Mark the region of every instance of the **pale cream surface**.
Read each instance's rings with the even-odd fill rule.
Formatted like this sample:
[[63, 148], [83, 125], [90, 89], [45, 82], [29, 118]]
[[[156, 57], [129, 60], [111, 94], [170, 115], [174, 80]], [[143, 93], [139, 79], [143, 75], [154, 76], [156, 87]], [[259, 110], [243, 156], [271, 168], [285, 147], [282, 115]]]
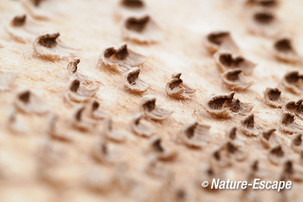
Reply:
[[[45, 32], [60, 31], [60, 39], [69, 46], [78, 49], [76, 56], [81, 59], [79, 71], [98, 81], [99, 90], [95, 98], [100, 101], [102, 109], [110, 114], [114, 122], [114, 128], [128, 135], [125, 143], [113, 143], [121, 159], [117, 165], [105, 165], [95, 162], [91, 156], [91, 150], [98, 140], [100, 132], [83, 134], [75, 130], [72, 143], [55, 143], [62, 146], [66, 154], [58, 167], [61, 173], [58, 178], [60, 186], [51, 184], [39, 177], [41, 149], [47, 140], [47, 116], [21, 115], [20, 120], [27, 124], [28, 131], [23, 134], [14, 134], [7, 129], [7, 119], [12, 110], [17, 89], [29, 89], [42, 97], [53, 111], [66, 118], [71, 118], [75, 108], [64, 103], [63, 95], [66, 90], [68, 80], [66, 66], [70, 60], [66, 59], [53, 62], [34, 57], [32, 43], [20, 43], [11, 39], [4, 29], [0, 29], [0, 42], [4, 47], [0, 49], [0, 70], [15, 70], [19, 74], [10, 92], [0, 92], [0, 202], [19, 201], [136, 201], [178, 201], [171, 197], [170, 189], [181, 188], [185, 190], [189, 201], [240, 201], [241, 191], [218, 191], [213, 194], [202, 189], [200, 183], [204, 180], [202, 171], [208, 164], [208, 159], [214, 149], [221, 145], [226, 139], [225, 131], [230, 127], [240, 125], [240, 117], [224, 120], [212, 118], [202, 109], [211, 94], [222, 94], [230, 92], [222, 86], [219, 72], [212, 57], [203, 45], [203, 37], [210, 32], [216, 30], [229, 30], [244, 56], [257, 64], [251, 78], [255, 83], [246, 91], [235, 94], [242, 102], [254, 104], [253, 112], [255, 116], [255, 124], [265, 129], [278, 128], [282, 110], [267, 107], [263, 101], [263, 91], [268, 87], [276, 87], [285, 73], [290, 70], [300, 70], [302, 66], [278, 62], [271, 54], [274, 39], [253, 35], [247, 31], [249, 9], [239, 0], [177, 0], [148, 0], [145, 12], [150, 14], [159, 25], [162, 38], [155, 44], [143, 45], [127, 42], [130, 49], [147, 57], [139, 77], [152, 86], [144, 94], [151, 94], [157, 97], [157, 105], [175, 112], [164, 122], [152, 122], [163, 141], [178, 151], [178, 156], [175, 161], [161, 163], [165, 169], [175, 173], [172, 185], [164, 185], [168, 179], [149, 176], [144, 170], [149, 161], [146, 154], [149, 140], [134, 135], [129, 128], [129, 124], [134, 115], [141, 110], [139, 105], [141, 96], [131, 94], [123, 89], [123, 75], [95, 67], [100, 55], [105, 48], [118, 45], [124, 42], [121, 37], [121, 17], [128, 11], [120, 6], [118, 1], [108, 0], [53, 0], [41, 5], [51, 14], [52, 19], [39, 22]], [[268, 179], [278, 179], [283, 167], [272, 165], [267, 159], [267, 152], [257, 138], [250, 138], [238, 134], [245, 143], [249, 156], [244, 162], [236, 163], [230, 168], [225, 169], [225, 174], [231, 179], [245, 179], [253, 160], [258, 159]], [[303, 33], [303, 25], [301, 24], [303, 3], [299, 0], [283, 1], [277, 9], [283, 26], [283, 32], [294, 36], [296, 49], [303, 55], [303, 41], [300, 37]], [[201, 150], [191, 149], [175, 141], [182, 125], [194, 120], [211, 126], [210, 133], [213, 139]], [[96, 192], [89, 190], [84, 182], [94, 168], [106, 171], [118, 177], [123, 176], [135, 183], [126, 182], [129, 191], [117, 186], [106, 192]], [[166, 95], [165, 86], [174, 72], [182, 72], [182, 78], [187, 85], [197, 90], [193, 98], [185, 101], [181, 101], [170, 98]], [[0, 0], [0, 23], [3, 28], [16, 15], [26, 13], [19, 1]], [[294, 153], [289, 147], [291, 135], [277, 133], [282, 140], [288, 157], [298, 162], [299, 155]], [[295, 183], [292, 189], [286, 193], [289, 201], [302, 201], [302, 185]], [[273, 191], [256, 192], [260, 201], [276, 201], [283, 195]], [[291, 100], [297, 100], [301, 98], [283, 90], [282, 95]]]

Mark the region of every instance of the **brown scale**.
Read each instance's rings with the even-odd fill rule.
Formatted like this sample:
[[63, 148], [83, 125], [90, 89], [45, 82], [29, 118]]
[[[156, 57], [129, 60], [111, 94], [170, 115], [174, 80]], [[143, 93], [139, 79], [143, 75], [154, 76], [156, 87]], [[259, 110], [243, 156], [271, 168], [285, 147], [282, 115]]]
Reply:
[[38, 7], [39, 5], [40, 7], [41, 2], [45, 1], [43, 0], [31, 0], [34, 6]]
[[276, 37], [281, 31], [280, 26], [281, 28], [281, 23], [277, 16], [276, 15], [275, 10], [268, 8], [264, 8], [260, 7], [254, 11], [253, 12], [250, 20], [248, 23], [248, 27], [249, 31], [255, 34], [267, 37]]
[[255, 14], [254, 15], [254, 20], [259, 23], [262, 24], [269, 24], [274, 21], [275, 18], [273, 14], [272, 13], [264, 12], [259, 12]]
[[281, 95], [283, 93], [277, 88], [266, 88], [266, 90], [264, 92], [264, 100], [265, 104], [266, 104], [272, 107], [277, 108], [281, 108], [284, 104], [285, 100], [283, 99]]
[[141, 18], [139, 18], [131, 17], [126, 20], [125, 25], [127, 29], [137, 32], [142, 32], [150, 21], [150, 17], [149, 16], [145, 16]]
[[303, 135], [299, 133], [299, 134], [294, 135], [292, 138], [291, 143], [291, 147], [293, 151], [294, 149], [294, 151], [299, 153], [303, 152], [302, 136]]
[[280, 144], [280, 139], [278, 139], [278, 137], [276, 133], [276, 129], [269, 129], [267, 130], [262, 132], [262, 133], [259, 137], [260, 142], [261, 142], [265, 149], [267, 149], [279, 144]]
[[259, 130], [259, 126], [256, 126], [255, 121], [254, 114], [251, 114], [249, 115], [243, 119], [242, 119], [240, 127], [240, 131], [247, 136], [251, 137], [252, 136], [258, 136], [259, 133], [258, 128]]
[[303, 169], [299, 166], [295, 165], [295, 164], [292, 160], [288, 160], [284, 163], [284, 167], [282, 173], [282, 174], [284, 177], [293, 181], [300, 182], [302, 182], [303, 178]]
[[303, 119], [303, 100], [301, 99], [297, 101], [290, 101], [286, 103], [285, 108], [288, 111], [293, 113], [298, 117], [301, 119]]
[[12, 19], [11, 23], [12, 25], [17, 27], [22, 26], [26, 23], [26, 15], [19, 15], [21, 16], [16, 16]]
[[137, 67], [133, 67], [127, 72], [126, 73], [124, 77], [125, 77], [124, 82], [124, 87], [127, 88], [125, 89], [134, 93], [142, 93], [146, 91], [149, 87], [149, 84], [145, 83], [140, 77], [139, 79], [140, 69]]
[[160, 121], [168, 118], [172, 113], [172, 111], [161, 108], [156, 106], [156, 97], [155, 97], [151, 95], [146, 95], [148, 96], [144, 96], [141, 101], [141, 106], [144, 112], [145, 116], [151, 119], [156, 121]]
[[211, 160], [211, 165], [215, 168], [219, 167], [220, 168], [224, 168], [232, 165], [232, 160], [229, 158], [227, 153], [223, 146], [219, 148], [216, 149], [216, 150], [212, 152], [210, 160]]
[[80, 63], [80, 59], [76, 59], [72, 61], [68, 64], [67, 70], [68, 69], [70, 75], [75, 74], [77, 72], [78, 68], [78, 66], [76, 66]]
[[228, 32], [221, 32], [219, 33], [212, 33], [207, 36], [208, 40], [213, 43], [219, 45], [221, 45], [222, 44], [224, 40], [229, 34]]
[[100, 106], [100, 103], [98, 101], [94, 100], [90, 103], [90, 115], [92, 119], [99, 120], [104, 120], [108, 118], [109, 118], [108, 114], [103, 111]]
[[279, 1], [277, 0], [247, 0], [246, 2], [248, 3], [246, 4], [253, 5], [267, 7], [276, 7], [279, 3]]
[[228, 31], [215, 31], [213, 32], [212, 32], [207, 35], [206, 35], [204, 43], [209, 52], [212, 54], [218, 51], [218, 50], [222, 50], [233, 51], [237, 52], [239, 49], [237, 45], [234, 41], [231, 35]]
[[18, 96], [18, 97], [22, 102], [26, 103], [26, 104], [30, 102], [31, 92], [30, 91], [26, 91], [24, 92], [19, 95]]
[[44, 101], [44, 100], [32, 92], [28, 90], [23, 90], [25, 91], [22, 91], [17, 94], [17, 98], [14, 103], [17, 109], [21, 112], [31, 114], [43, 115], [48, 113], [49, 112], [49, 108], [47, 104]]
[[285, 52], [293, 51], [293, 48], [290, 40], [286, 38], [282, 38], [284, 39], [281, 39], [275, 42], [274, 46], [278, 51]]
[[85, 106], [80, 106], [82, 107], [77, 108], [74, 113], [73, 118], [73, 123], [72, 121], [73, 126], [77, 128], [78, 129], [83, 132], [92, 131], [95, 127], [95, 123], [93, 123], [87, 116], [86, 110], [87, 112], [87, 110]]
[[243, 144], [240, 142], [232, 141], [228, 141], [224, 146], [225, 150], [227, 151], [228, 157], [230, 157], [233, 162], [236, 161], [242, 161], [246, 159], [247, 157], [247, 153], [243, 148]]
[[284, 161], [285, 157], [285, 153], [281, 145], [278, 145], [270, 149], [268, 154], [268, 158], [270, 162], [277, 165], [278, 164], [282, 163]]
[[232, 93], [225, 95], [215, 95], [210, 98], [207, 102], [207, 106], [206, 106], [205, 110], [212, 115], [218, 117], [227, 118], [231, 118], [234, 114], [238, 113], [239, 114], [244, 114], [252, 110], [251, 104], [241, 103], [239, 99], [234, 99], [234, 97], [235, 93], [233, 91]]
[[298, 72], [299, 71], [290, 71], [285, 74], [280, 84], [281, 86], [292, 93], [297, 94], [298, 94], [302, 93], [303, 89], [303, 75]]
[[113, 121], [112, 121], [111, 117], [108, 117], [105, 121], [105, 122], [102, 133], [101, 133], [103, 137], [105, 137], [109, 140], [116, 142], [124, 142], [126, 139], [126, 135], [123, 133], [114, 129], [113, 125]]
[[273, 49], [273, 54], [275, 58], [283, 62], [294, 63], [299, 62], [301, 59], [293, 45], [293, 43], [290, 37], [282, 37], [280, 38], [274, 42]]
[[143, 8], [144, 6], [144, 1], [140, 0], [122, 0], [121, 3], [123, 6], [130, 8]]
[[76, 80], [73, 81], [70, 86], [70, 91], [75, 92], [77, 92], [80, 86], [80, 81], [76, 79]]
[[245, 90], [250, 87], [253, 83], [252, 81], [246, 81], [246, 79], [243, 75], [242, 70], [236, 69], [237, 70], [232, 70], [226, 71], [226, 72], [222, 74], [222, 80], [225, 87], [231, 90], [235, 90], [240, 91]]
[[174, 160], [177, 156], [178, 154], [176, 150], [172, 149], [166, 145], [165, 146], [161, 138], [154, 136], [150, 141], [150, 149], [149, 147], [150, 153], [152, 158], [155, 158], [155, 160], [159, 160], [168, 161]]
[[75, 103], [87, 102], [88, 100], [96, 94], [99, 88], [100, 87], [97, 87], [87, 88], [84, 83], [84, 82], [74, 77], [71, 77], [70, 79], [70, 83], [67, 91], [65, 92], [64, 97], [65, 101], [70, 104]]
[[101, 68], [105, 68], [118, 72], [122, 73], [123, 72], [129, 71], [131, 68], [142, 67], [145, 60], [144, 56], [133, 51], [128, 48], [127, 43], [115, 48], [113, 47], [106, 48], [101, 55], [98, 62], [97, 67]]
[[194, 122], [187, 124], [185, 124], [182, 128], [180, 133], [179, 138], [182, 142], [184, 144], [189, 147], [196, 148], [201, 148], [205, 146], [209, 141], [210, 143], [211, 136], [209, 132], [210, 128], [210, 126], [208, 125], [202, 124], [195, 121]]
[[133, 132], [137, 135], [143, 137], [150, 137], [155, 133], [155, 129], [154, 128], [150, 123], [145, 120], [144, 119], [144, 115], [143, 113], [139, 113], [132, 119], [131, 126]]
[[237, 66], [243, 62], [244, 60], [245, 59], [241, 57], [231, 58], [233, 57], [229, 54], [222, 54], [219, 59], [221, 63], [227, 66], [232, 67]]
[[[57, 140], [63, 142], [69, 142], [73, 141], [73, 136], [70, 130], [71, 129], [69, 124], [67, 120], [61, 119], [56, 114], [52, 114], [49, 120], [48, 131], [47, 131], [49, 135], [52, 139]], [[82, 115], [77, 115], [80, 116]], [[82, 118], [77, 118], [80, 119]]]
[[303, 128], [302, 126], [295, 121], [295, 115], [291, 113], [287, 112], [286, 112], [282, 114], [281, 120], [281, 124], [279, 124], [280, 128], [281, 131], [285, 133], [293, 134], [294, 133], [298, 133], [302, 132]]
[[60, 33], [55, 33], [51, 34], [46, 34], [39, 37], [38, 42], [41, 45], [48, 48], [52, 48], [56, 46], [57, 45], [57, 41], [56, 41], [57, 39], [60, 35]]
[[176, 73], [172, 75], [170, 80], [166, 85], [166, 91], [167, 95], [176, 99], [188, 99], [195, 95], [196, 90], [191, 88], [185, 84], [184, 84], [182, 79], [180, 78], [182, 74], [183, 73]]
[[232, 139], [230, 140], [235, 140], [237, 136], [237, 127], [234, 127], [230, 128], [228, 131], [227, 129], [227, 134], [228, 138]]
[[118, 49], [116, 49], [112, 47], [106, 49], [104, 53], [104, 56], [107, 58], [112, 57], [114, 55], [117, 59], [122, 60], [123, 60], [127, 57], [129, 53], [127, 47], [127, 45], [125, 44]]
[[214, 56], [215, 61], [219, 70], [224, 73], [225, 72], [229, 70], [241, 70], [244, 75], [248, 75], [252, 74], [253, 71], [256, 65], [256, 64], [247, 59], [242, 56], [238, 54], [226, 51], [218, 51]]

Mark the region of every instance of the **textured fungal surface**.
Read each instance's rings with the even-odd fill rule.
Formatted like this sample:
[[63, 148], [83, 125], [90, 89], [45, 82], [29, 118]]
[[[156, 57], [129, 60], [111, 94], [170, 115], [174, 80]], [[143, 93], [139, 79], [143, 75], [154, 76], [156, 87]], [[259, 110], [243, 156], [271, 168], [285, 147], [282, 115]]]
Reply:
[[[0, 202], [184, 202], [217, 201], [238, 202], [242, 201], [283, 202], [290, 201], [301, 202], [303, 197], [303, 72], [302, 67], [303, 39], [302, 13], [303, 4], [301, 0], [107, 0], [0, 0], [0, 133]], [[292, 187], [289, 191], [240, 189], [230, 191], [201, 187], [203, 181], [211, 183], [215, 179], [252, 182], [257, 178], [267, 181], [292, 181]]]

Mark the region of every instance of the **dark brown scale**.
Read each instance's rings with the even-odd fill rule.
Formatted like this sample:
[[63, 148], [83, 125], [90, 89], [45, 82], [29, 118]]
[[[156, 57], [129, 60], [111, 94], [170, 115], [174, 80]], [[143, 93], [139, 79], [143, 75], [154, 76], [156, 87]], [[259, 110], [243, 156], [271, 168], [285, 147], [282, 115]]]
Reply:
[[221, 96], [215, 97], [211, 100], [208, 103], [208, 104], [210, 108], [218, 110], [219, 109], [223, 108], [224, 104], [230, 104], [232, 101], [234, 94], [229, 95], [231, 96]]
[[286, 109], [291, 111], [296, 110], [297, 107], [295, 101], [291, 101], [289, 102], [285, 105]]
[[302, 105], [303, 100], [302, 99], [298, 101], [297, 100], [296, 107], [297, 112], [302, 113], [303, 111], [303, 103]]
[[228, 152], [233, 154], [234, 153], [239, 150], [238, 149], [238, 148], [234, 146], [235, 145], [230, 142], [229, 141], [226, 145], [227, 149]]
[[277, 1], [275, 0], [264, 0], [259, 2], [260, 4], [261, 5], [265, 7], [273, 7], [277, 5]]
[[159, 152], [164, 152], [164, 149], [161, 144], [161, 139], [156, 139], [158, 140], [154, 141], [152, 145], [155, 150]]
[[222, 32], [218, 33], [212, 33], [207, 36], [208, 40], [213, 43], [217, 45], [221, 45], [222, 43], [229, 34], [228, 32]]
[[249, 0], [248, 3], [250, 3], [258, 5], [265, 7], [274, 7], [278, 4], [277, 0]]
[[187, 128], [185, 132], [186, 135], [189, 139], [193, 137], [195, 133], [195, 129], [196, 129], [198, 123], [194, 123], [194, 124]]
[[101, 150], [103, 154], [108, 154], [108, 148], [106, 144], [102, 144], [101, 146]]
[[177, 189], [176, 195], [177, 199], [182, 200], [186, 199], [186, 194], [185, 190], [181, 189], [179, 189], [178, 191]]
[[120, 60], [124, 60], [129, 54], [126, 43], [125, 45], [124, 45], [119, 49], [116, 51], [115, 56], [116, 58]]
[[142, 117], [138, 118], [137, 118], [134, 123], [136, 124], [134, 125], [139, 125], [141, 118]]
[[169, 83], [169, 88], [172, 89], [176, 88], [178, 86], [183, 83], [182, 79], [174, 79], [174, 81]]
[[144, 7], [144, 2], [141, 0], [122, 0], [121, 3], [123, 6], [130, 8], [140, 8]]
[[70, 87], [70, 90], [73, 92], [77, 92], [80, 86], [80, 81], [76, 79], [76, 80], [73, 81]]
[[293, 164], [293, 162], [289, 160], [286, 162], [285, 161], [284, 168], [284, 172], [291, 175], [292, 174], [294, 173]]
[[216, 99], [212, 100], [207, 104], [213, 109], [221, 109], [228, 98], [218, 98]]
[[235, 101], [231, 102], [229, 107], [232, 112], [238, 112], [241, 108], [241, 104], [239, 99], [238, 99]]
[[20, 27], [18, 26], [23, 26], [25, 24], [26, 20], [26, 15], [23, 15], [19, 16], [15, 16], [11, 22], [13, 26]]
[[137, 18], [131, 17], [127, 19], [126, 24], [126, 28], [130, 30], [138, 32], [142, 32], [145, 28], [147, 24], [150, 20], [150, 17], [148, 16], [146, 16], [142, 18], [137, 19], [139, 18]]
[[206, 171], [208, 176], [213, 176], [214, 174], [214, 170], [212, 168], [208, 168], [210, 169], [206, 169], [208, 170]]
[[262, 133], [263, 137], [267, 140], [269, 140], [272, 135], [273, 135], [276, 130], [277, 129], [271, 129], [267, 131]]
[[80, 108], [82, 109], [79, 109], [75, 115], [75, 119], [78, 121], [81, 121], [82, 117], [82, 114], [84, 110], [84, 107]]
[[45, 1], [43, 0], [32, 0], [33, 5], [37, 7], [41, 4], [42, 1]]
[[94, 111], [98, 109], [100, 105], [97, 101], [94, 101], [92, 104], [92, 111]]
[[21, 101], [27, 104], [28, 102], [29, 104], [31, 94], [30, 91], [26, 91], [24, 92], [18, 96]]
[[287, 110], [298, 113], [302, 113], [303, 111], [303, 107], [302, 103], [303, 101], [302, 99], [300, 100], [296, 101], [298, 102], [293, 101], [289, 101], [285, 106]]
[[277, 49], [278, 51], [285, 52], [289, 52], [293, 51], [293, 48], [290, 40], [285, 38], [283, 39], [281, 39], [275, 42], [274, 46], [276, 50]]
[[127, 79], [129, 83], [129, 84], [133, 85], [136, 84], [136, 80], [137, 80], [139, 76], [140, 70], [138, 71], [132, 72], [128, 74]]
[[57, 45], [57, 41], [56, 40], [60, 35], [60, 33], [55, 33], [53, 34], [46, 34], [39, 37], [38, 42], [41, 45], [48, 48], [52, 48], [56, 46]]
[[240, 70], [234, 70], [236, 71], [229, 72], [226, 76], [227, 80], [231, 81], [235, 81], [239, 80], [239, 76], [242, 71]]
[[230, 131], [228, 135], [230, 139], [234, 140], [236, 137], [237, 132], [237, 128], [235, 127], [233, 127]]
[[154, 109], [155, 109], [156, 105], [155, 103], [156, 101], [157, 100], [154, 99], [150, 100], [143, 104], [143, 106], [144, 110], [151, 111]]
[[285, 125], [292, 124], [290, 123], [294, 122], [295, 118], [292, 114], [288, 113], [284, 113], [282, 117], [282, 123]]
[[271, 24], [269, 23], [273, 22], [274, 18], [273, 14], [264, 12], [259, 12], [261, 13], [256, 13], [254, 16], [255, 21], [256, 21], [261, 24]]
[[245, 61], [245, 59], [241, 57], [235, 57], [237, 58], [233, 59], [233, 62], [235, 66], [239, 66], [241, 63]]
[[80, 59], [77, 59], [72, 62], [73, 68], [73, 69], [72, 73], [76, 73], [78, 68], [78, 66], [76, 66], [80, 63]]
[[249, 116], [243, 121], [243, 124], [248, 128], [254, 128], [254, 115], [253, 114]]
[[279, 89], [275, 88], [274, 89], [270, 89], [270, 91], [268, 93], [268, 97], [271, 101], [275, 101], [278, 100], [281, 94], [281, 91]]
[[108, 58], [115, 54], [116, 52], [116, 50], [112, 47], [108, 48], [104, 51], [104, 57]]
[[219, 58], [220, 62], [224, 65], [227, 66], [231, 66], [232, 64], [232, 58], [231, 54], [221, 54]]
[[296, 83], [302, 78], [301, 74], [300, 76], [298, 71], [293, 71], [295, 72], [291, 72], [285, 75], [285, 80], [289, 83]]
[[274, 148], [270, 151], [270, 153], [279, 157], [283, 157], [284, 156], [284, 152], [281, 146], [278, 146]]
[[219, 161], [220, 159], [221, 161], [221, 158], [220, 151], [217, 151], [213, 153], [214, 158]]
[[293, 141], [293, 144], [297, 146], [301, 145], [302, 143], [302, 135], [301, 134], [297, 136], [296, 137]]
[[259, 163], [257, 159], [256, 162], [255, 160], [251, 167], [252, 169], [252, 171], [258, 171], [259, 169]]
[[220, 62], [224, 65], [230, 67], [235, 67], [239, 66], [242, 62], [244, 62], [245, 59], [241, 57], [239, 57], [233, 58], [231, 54], [221, 54], [219, 58]]

